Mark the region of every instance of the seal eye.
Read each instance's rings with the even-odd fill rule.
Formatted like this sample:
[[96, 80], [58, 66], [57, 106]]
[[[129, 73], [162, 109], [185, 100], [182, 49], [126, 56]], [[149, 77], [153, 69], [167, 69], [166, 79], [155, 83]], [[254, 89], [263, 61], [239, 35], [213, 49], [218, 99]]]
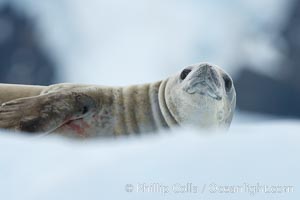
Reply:
[[181, 80], [184, 80], [187, 76], [192, 70], [190, 69], [185, 69], [181, 72], [180, 76]]
[[225, 86], [226, 93], [227, 92], [229, 92], [231, 90], [232, 86], [232, 82], [230, 78], [230, 77], [227, 76], [229, 75], [224, 75], [223, 78]]

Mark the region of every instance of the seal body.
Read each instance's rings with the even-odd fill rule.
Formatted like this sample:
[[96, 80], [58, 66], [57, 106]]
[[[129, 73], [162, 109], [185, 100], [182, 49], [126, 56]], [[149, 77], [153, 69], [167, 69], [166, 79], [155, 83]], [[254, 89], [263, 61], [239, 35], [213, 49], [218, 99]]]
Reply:
[[[89, 85], [67, 84], [59, 84], [46, 87], [14, 86], [0, 86], [0, 98], [3, 104], [0, 108], [0, 127], [28, 132], [33, 132], [56, 133], [68, 136], [82, 137], [113, 136], [153, 132], [165, 128], [169, 128], [181, 125], [191, 125], [200, 128], [226, 128], [230, 125], [235, 107], [235, 92], [232, 80], [228, 74], [218, 67], [205, 63], [188, 66], [182, 71], [164, 80], [153, 83], [140, 85], [136, 85], [125, 87], [113, 87]], [[5, 97], [3, 95], [6, 88], [7, 91]], [[16, 94], [18, 88], [20, 92]]]
[[150, 84], [137, 85], [126, 87], [116, 87], [86, 86], [83, 90], [88, 90], [87, 95], [94, 96], [93, 98], [96, 102], [97, 107], [91, 114], [81, 119], [71, 121], [58, 128], [55, 132], [66, 135], [73, 135], [75, 134], [82, 137], [105, 136], [116, 136], [121, 135], [136, 134], [155, 131], [162, 128], [166, 128], [169, 127], [161, 112], [158, 95], [161, 82], [162, 81]]

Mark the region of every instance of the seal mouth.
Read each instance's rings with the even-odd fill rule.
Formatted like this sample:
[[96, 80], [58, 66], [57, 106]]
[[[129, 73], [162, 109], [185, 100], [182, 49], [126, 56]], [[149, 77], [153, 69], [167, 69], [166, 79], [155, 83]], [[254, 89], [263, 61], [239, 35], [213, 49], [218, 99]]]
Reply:
[[208, 90], [207, 95], [214, 99], [219, 101], [223, 99], [222, 98], [220, 95], [213, 93], [209, 91]]
[[222, 100], [222, 97], [212, 85], [204, 81], [202, 82], [200, 82], [192, 84], [183, 88], [187, 93], [192, 94], [199, 94], [204, 96], [208, 96], [211, 97], [211, 98], [219, 101]]

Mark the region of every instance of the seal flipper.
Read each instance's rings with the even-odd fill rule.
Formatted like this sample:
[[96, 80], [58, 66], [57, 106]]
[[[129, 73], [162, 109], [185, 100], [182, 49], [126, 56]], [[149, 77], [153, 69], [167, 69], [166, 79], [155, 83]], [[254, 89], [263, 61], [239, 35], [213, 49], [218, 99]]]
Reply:
[[52, 131], [66, 123], [72, 120], [78, 119], [83, 117], [94, 111], [96, 108], [96, 102], [89, 96], [82, 93], [74, 92], [54, 92], [52, 93], [46, 94], [38, 96], [17, 99], [4, 103], [0, 106], [0, 128], [3, 128], [35, 133], [38, 132], [46, 132], [48, 133]]

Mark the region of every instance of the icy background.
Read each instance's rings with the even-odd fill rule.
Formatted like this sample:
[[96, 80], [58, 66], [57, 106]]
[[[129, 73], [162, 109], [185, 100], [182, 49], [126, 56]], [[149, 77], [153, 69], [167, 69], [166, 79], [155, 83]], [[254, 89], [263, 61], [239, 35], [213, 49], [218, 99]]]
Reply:
[[277, 37], [282, 24], [286, 19], [286, 15], [282, 14], [288, 10], [290, 0], [267, 0], [263, 1], [255, 0], [202, 1], [190, 0], [186, 1], [134, 0], [125, 1], [117, 0], [104, 1], [90, 0], [64, 0], [56, 1], [46, 0], [42, 1], [30, 0], [9, 0], [23, 12], [27, 13], [38, 22], [41, 40], [59, 62], [59, 82], [77, 82], [110, 85], [123, 85], [148, 82], [162, 79], [180, 70], [186, 65], [204, 61], [213, 62], [233, 74], [235, 73], [237, 67], [247, 63], [254, 63], [258, 70], [269, 73], [277, 69], [272, 69], [272, 63], [276, 62], [281, 56], [277, 46], [280, 45], [280, 38], [273, 45], [272, 40]]
[[[299, 142], [300, 121], [281, 120], [276, 117], [237, 112], [230, 131], [226, 133], [199, 133], [195, 130], [187, 129], [141, 137], [121, 138], [116, 140], [72, 142], [61, 138], [30, 138], [5, 132], [0, 133], [0, 199], [24, 200], [45, 199], [222, 199], [299, 199], [300, 162], [297, 153], [300, 149]], [[163, 79], [188, 64], [204, 61], [212, 62], [222, 67], [234, 75], [238, 67], [249, 62], [263, 73], [271, 74], [277, 69], [272, 66], [281, 56], [278, 46], [283, 45], [279, 37], [275, 46], [271, 41], [278, 36], [281, 25], [286, 19], [284, 13], [290, 8], [287, 0], [254, 0], [202, 1], [190, 0], [186, 1], [132, 0], [128, 1], [114, 0], [109, 1], [83, 0], [9, 0], [22, 12], [28, 13], [37, 20], [42, 43], [57, 60], [59, 75], [57, 82], [70, 82], [109, 85], [123, 85], [148, 82]], [[125, 192], [125, 184], [158, 183], [165, 185], [192, 183], [198, 186], [207, 185], [205, 193], [189, 194], [173, 194]], [[294, 193], [266, 194], [261, 192], [251, 195], [246, 192], [231, 194], [211, 194], [208, 187], [211, 183], [222, 185], [241, 185], [245, 183], [252, 185], [286, 185], [294, 187]], [[0, 0], [0, 4], [9, 1]]]

